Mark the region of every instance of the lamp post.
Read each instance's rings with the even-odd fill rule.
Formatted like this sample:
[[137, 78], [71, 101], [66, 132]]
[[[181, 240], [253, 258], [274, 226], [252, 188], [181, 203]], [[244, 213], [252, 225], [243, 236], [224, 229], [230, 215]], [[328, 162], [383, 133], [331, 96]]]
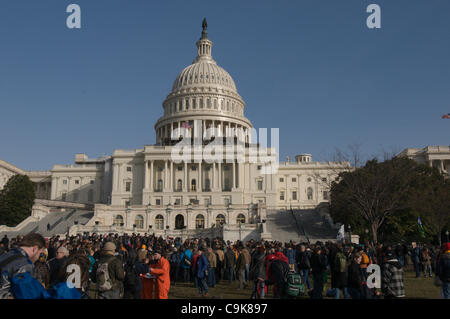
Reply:
[[166, 229], [170, 229], [170, 214], [172, 210], [172, 206], [170, 202], [169, 201], [169, 205], [168, 203], [166, 210], [167, 216], [167, 222]]
[[446, 234], [446, 237], [448, 243], [449, 241], [449, 230], [447, 230], [445, 234]]
[[349, 236], [350, 240], [350, 244], [352, 244], [352, 238], [351, 225], [349, 225], [348, 228]]
[[231, 207], [231, 203], [228, 203], [227, 208], [227, 223], [229, 226], [230, 222], [230, 213], [232, 209]]

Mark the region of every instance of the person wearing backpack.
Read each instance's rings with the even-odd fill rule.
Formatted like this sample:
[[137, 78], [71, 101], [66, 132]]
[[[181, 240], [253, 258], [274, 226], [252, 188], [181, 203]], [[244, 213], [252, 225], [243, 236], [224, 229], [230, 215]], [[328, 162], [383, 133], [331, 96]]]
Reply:
[[45, 239], [39, 234], [35, 233], [31, 233], [23, 237], [17, 248], [13, 249], [7, 253], [0, 256], [0, 299], [11, 299], [14, 297], [11, 289], [11, 282], [13, 277], [20, 273], [27, 273], [37, 280], [37, 274], [35, 270], [34, 263], [37, 262], [40, 256], [44, 251], [46, 247]]
[[181, 263], [181, 267], [183, 271], [183, 278], [184, 282], [189, 282], [191, 279], [191, 275], [190, 277], [192, 265], [192, 253], [190, 249], [183, 247], [181, 249], [180, 259]]
[[94, 266], [93, 272], [93, 282], [97, 283], [98, 297], [100, 299], [120, 299], [121, 287], [121, 282], [123, 282], [125, 277], [125, 272], [123, 268], [122, 263], [115, 255], [116, 245], [112, 242], [107, 242], [104, 246], [98, 261]]
[[339, 300], [340, 296], [340, 290], [345, 288], [347, 284], [347, 259], [343, 252], [343, 246], [339, 243], [335, 248], [336, 250], [331, 263], [330, 262], [330, 267], [332, 278], [332, 288], [335, 289], [335, 293], [334, 298]]
[[174, 247], [172, 252], [170, 256], [170, 268], [171, 276], [170, 274], [171, 279], [171, 283], [176, 286], [176, 282], [179, 276], [180, 269], [181, 265], [181, 258], [180, 260], [181, 254], [179, 250], [178, 252], [178, 249]]
[[300, 249], [296, 255], [296, 259], [297, 267], [302, 278], [303, 283], [306, 285], [308, 290], [312, 287], [309, 277], [310, 269], [311, 271], [310, 257], [309, 253], [304, 245], [300, 245]]

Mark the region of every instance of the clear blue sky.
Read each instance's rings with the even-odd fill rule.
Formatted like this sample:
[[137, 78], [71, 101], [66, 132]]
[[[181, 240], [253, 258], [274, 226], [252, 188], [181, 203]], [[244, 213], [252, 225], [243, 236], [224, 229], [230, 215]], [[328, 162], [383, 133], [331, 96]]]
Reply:
[[[169, 92], [178, 73], [196, 57], [195, 42], [200, 38], [202, 18], [207, 16], [209, 37], [214, 43], [212, 54], [215, 60], [231, 74], [246, 105], [245, 113], [255, 127], [280, 127], [280, 159], [300, 153], [312, 153], [314, 160], [325, 160], [337, 148], [346, 148], [349, 144], [360, 143], [365, 154], [376, 154], [382, 149], [450, 145], [450, 120], [441, 120], [441, 115], [450, 111], [450, 0], [322, 0], [272, 1], [240, 0], [214, 1], [74, 0], [4, 1], [0, 1], [0, 158], [26, 170], [46, 170], [57, 164], [72, 164], [76, 153], [85, 153], [90, 157], [113, 154], [114, 149], [136, 149], [155, 142], [154, 123], [162, 114], [162, 102]], [[380, 4], [382, 11], [382, 29], [370, 31], [366, 26], [366, 6], [371, 3]], [[71, 3], [79, 4], [82, 10], [82, 30], [71, 30], [66, 27], [66, 7]]]

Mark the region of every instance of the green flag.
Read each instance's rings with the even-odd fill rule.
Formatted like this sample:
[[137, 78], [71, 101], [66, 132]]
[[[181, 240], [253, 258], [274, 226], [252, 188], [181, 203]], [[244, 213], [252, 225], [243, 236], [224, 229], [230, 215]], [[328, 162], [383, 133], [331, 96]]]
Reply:
[[419, 232], [422, 238], [425, 238], [425, 235], [423, 226], [419, 215], [418, 220], [418, 226]]

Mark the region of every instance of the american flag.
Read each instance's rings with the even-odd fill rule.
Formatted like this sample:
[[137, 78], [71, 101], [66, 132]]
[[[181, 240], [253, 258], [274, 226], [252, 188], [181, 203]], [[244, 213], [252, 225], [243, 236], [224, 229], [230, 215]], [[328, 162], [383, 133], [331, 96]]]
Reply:
[[442, 119], [450, 119], [450, 113], [446, 113], [448, 114], [444, 114], [442, 117]]
[[192, 128], [192, 124], [191, 126], [188, 122], [183, 122], [182, 124], [182, 128]]

